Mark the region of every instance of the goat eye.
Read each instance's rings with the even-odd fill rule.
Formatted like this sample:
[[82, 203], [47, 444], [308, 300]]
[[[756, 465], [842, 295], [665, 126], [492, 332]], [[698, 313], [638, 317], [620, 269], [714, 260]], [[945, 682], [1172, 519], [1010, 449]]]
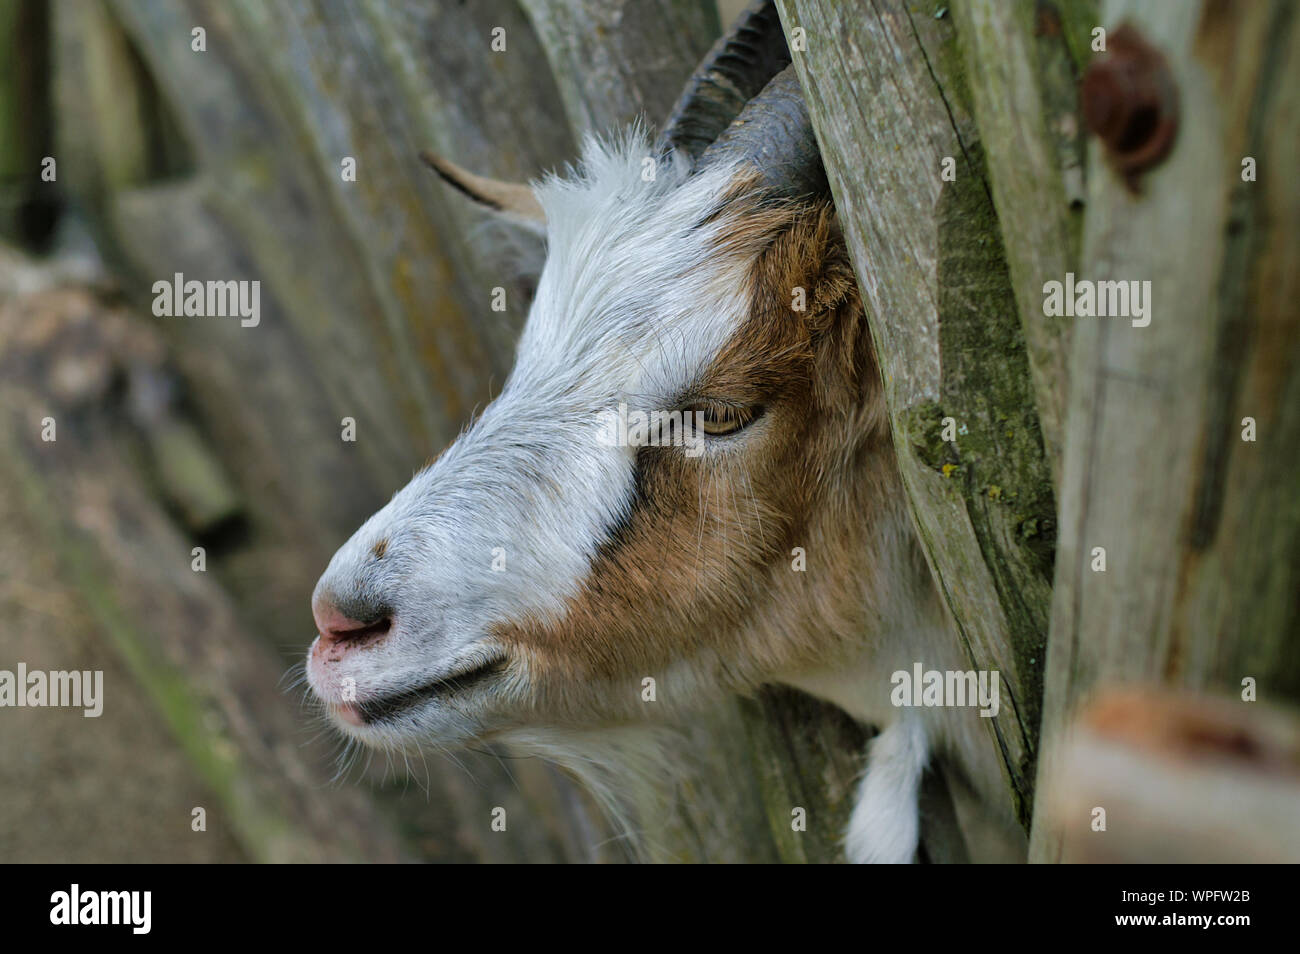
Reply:
[[762, 408], [755, 406], [746, 406], [717, 401], [702, 401], [688, 407], [686, 412], [693, 413], [695, 422], [707, 435], [720, 436], [736, 432], [747, 426], [761, 414]]

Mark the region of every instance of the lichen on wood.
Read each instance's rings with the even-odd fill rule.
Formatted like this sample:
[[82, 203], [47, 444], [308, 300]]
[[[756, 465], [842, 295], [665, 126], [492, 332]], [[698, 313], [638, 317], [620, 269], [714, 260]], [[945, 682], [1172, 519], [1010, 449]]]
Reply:
[[[1004, 766], [1008, 801], [1027, 827], [1031, 810], [1039, 701], [1048, 615], [1055, 503], [1016, 299], [1001, 242], [954, 23], [892, 2], [865, 9], [814, 0], [783, 0], [779, 5], [787, 34], [797, 26], [806, 31], [807, 51], [794, 53], [854, 263], [879, 358], [901, 471], [922, 545], [941, 593], [952, 613], [962, 653], [973, 669], [999, 670], [1008, 699], [990, 724], [989, 755]], [[943, 441], [944, 418], [951, 418], [957, 439]]]

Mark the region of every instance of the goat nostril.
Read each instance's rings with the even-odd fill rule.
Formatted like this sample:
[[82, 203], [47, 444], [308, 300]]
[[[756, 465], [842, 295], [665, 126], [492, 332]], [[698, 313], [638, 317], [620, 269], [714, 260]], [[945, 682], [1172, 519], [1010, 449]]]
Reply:
[[373, 622], [365, 624], [350, 620], [342, 621], [326, 628], [321, 634], [322, 638], [332, 643], [345, 644], [358, 644], [379, 639], [390, 631], [392, 624], [392, 617], [385, 616]]
[[391, 618], [384, 617], [372, 623], [346, 627], [334, 627], [329, 630], [329, 635], [338, 640], [352, 641], [372, 636], [378, 636], [387, 633], [391, 627]]
[[384, 608], [354, 615], [346, 612], [328, 596], [317, 596], [312, 608], [322, 647], [335, 647], [339, 648], [377, 641], [389, 633], [393, 626], [393, 615]]

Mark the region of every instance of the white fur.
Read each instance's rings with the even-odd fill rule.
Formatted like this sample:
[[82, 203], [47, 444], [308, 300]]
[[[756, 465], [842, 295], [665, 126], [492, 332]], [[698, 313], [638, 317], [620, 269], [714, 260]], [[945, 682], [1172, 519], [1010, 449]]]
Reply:
[[920, 783], [929, 755], [925, 730], [920, 715], [912, 709], [902, 709], [897, 719], [872, 740], [869, 746], [866, 770], [860, 784], [845, 840], [846, 857], [853, 863], [911, 863], [916, 852], [919, 835], [919, 799]]

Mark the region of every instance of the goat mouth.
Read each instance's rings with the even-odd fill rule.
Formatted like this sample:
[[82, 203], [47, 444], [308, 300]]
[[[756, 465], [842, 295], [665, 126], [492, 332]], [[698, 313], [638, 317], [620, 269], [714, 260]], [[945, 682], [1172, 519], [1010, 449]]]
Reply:
[[418, 706], [431, 698], [462, 693], [476, 687], [504, 672], [506, 660], [502, 657], [489, 660], [477, 666], [390, 694], [366, 699], [352, 704], [351, 709], [361, 724], [369, 725], [389, 720], [402, 713]]

